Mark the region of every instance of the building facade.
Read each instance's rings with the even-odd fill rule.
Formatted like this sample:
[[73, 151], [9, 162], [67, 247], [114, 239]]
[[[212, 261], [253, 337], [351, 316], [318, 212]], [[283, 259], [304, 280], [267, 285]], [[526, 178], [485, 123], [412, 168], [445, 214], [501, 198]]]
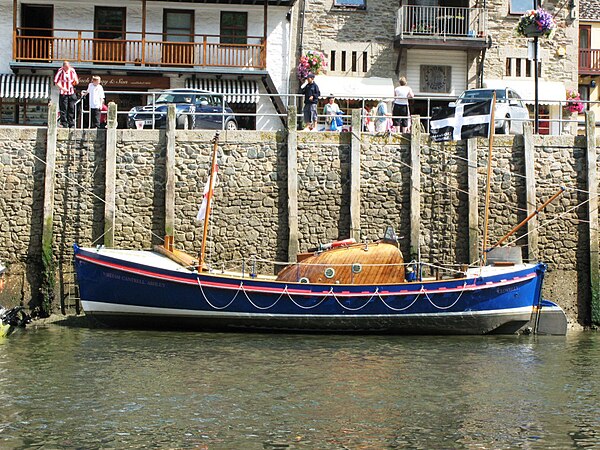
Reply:
[[289, 18], [295, 0], [270, 0], [263, 2], [243, 0], [204, 2], [161, 2], [146, 0], [107, 1], [100, 5], [89, 2], [55, 1], [42, 4], [18, 0], [0, 0], [0, 72], [2, 76], [0, 90], [1, 122], [29, 125], [44, 125], [47, 101], [58, 97], [51, 78], [64, 60], [69, 60], [81, 77], [80, 89], [84, 89], [92, 75], [101, 75], [109, 101], [115, 101], [122, 113], [147, 101], [140, 93], [168, 88], [206, 88], [224, 94], [238, 116], [241, 128], [280, 129], [284, 122], [276, 115], [285, 113], [285, 107], [279, 97], [271, 98], [266, 94], [286, 94], [289, 90], [289, 67], [294, 54], [291, 45], [292, 28]]
[[[405, 76], [417, 97], [411, 112], [426, 118], [436, 106], [445, 105], [467, 88], [506, 86], [515, 89], [524, 100], [533, 115], [535, 65], [533, 60], [530, 40], [517, 35], [514, 29], [523, 13], [534, 6], [534, 0], [403, 0], [393, 3], [375, 0], [331, 0], [311, 1], [307, 0], [298, 4], [304, 21], [299, 28], [301, 37], [300, 50], [312, 49], [324, 51], [330, 58], [330, 71], [320, 80], [327, 88], [331, 85], [340, 86], [339, 82], [328, 83], [326, 78], [339, 76], [367, 79], [371, 77], [381, 77], [392, 80], [396, 85], [399, 76]], [[577, 86], [577, 35], [578, 23], [576, 2], [545, 1], [541, 6], [555, 16], [558, 26], [552, 39], [540, 38], [538, 52], [538, 100], [541, 118], [561, 119], [567, 89]], [[560, 123], [547, 124], [540, 132], [558, 134]], [[337, 92], [338, 96], [353, 97], [351, 82], [346, 84], [349, 92]], [[391, 87], [388, 96], [394, 96]]]

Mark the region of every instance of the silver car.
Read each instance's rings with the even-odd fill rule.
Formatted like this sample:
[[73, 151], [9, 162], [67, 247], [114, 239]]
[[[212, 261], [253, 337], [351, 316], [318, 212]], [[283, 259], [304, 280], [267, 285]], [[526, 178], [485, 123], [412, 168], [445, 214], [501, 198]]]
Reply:
[[523, 134], [523, 124], [530, 119], [528, 110], [521, 98], [513, 89], [508, 88], [496, 89], [483, 88], [481, 89], [472, 89], [464, 91], [457, 100], [456, 103], [467, 103], [471, 100], [477, 100], [492, 99], [494, 90], [496, 93], [496, 105], [494, 118], [496, 133], [501, 134]]

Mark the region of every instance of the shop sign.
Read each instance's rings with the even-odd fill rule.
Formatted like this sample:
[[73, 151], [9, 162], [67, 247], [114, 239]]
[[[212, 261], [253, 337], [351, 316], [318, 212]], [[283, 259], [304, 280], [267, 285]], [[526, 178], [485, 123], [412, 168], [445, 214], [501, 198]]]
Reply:
[[[107, 90], [113, 90], [117, 89], [122, 90], [137, 90], [160, 89], [166, 89], [170, 88], [170, 79], [166, 77], [154, 77], [132, 76], [106, 75], [98, 74], [101, 78], [101, 85]], [[82, 87], [86, 87], [91, 81], [92, 75], [86, 75], [79, 75], [79, 85]]]

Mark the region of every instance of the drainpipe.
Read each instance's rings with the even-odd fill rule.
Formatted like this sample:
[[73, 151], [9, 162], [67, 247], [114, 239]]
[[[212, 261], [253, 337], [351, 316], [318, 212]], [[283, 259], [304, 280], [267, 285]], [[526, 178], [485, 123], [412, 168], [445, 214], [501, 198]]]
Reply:
[[307, 0], [302, 0], [299, 15], [300, 13], [300, 20], [299, 29], [300, 27], [299, 34], [300, 32], [299, 38], [298, 51], [297, 58], [299, 59], [303, 52], [303, 41], [304, 27], [305, 17], [306, 3]]

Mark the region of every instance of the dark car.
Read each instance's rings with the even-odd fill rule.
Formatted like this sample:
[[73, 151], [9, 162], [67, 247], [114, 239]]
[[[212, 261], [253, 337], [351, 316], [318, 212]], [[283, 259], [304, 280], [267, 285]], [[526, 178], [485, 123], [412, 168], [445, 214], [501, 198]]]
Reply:
[[128, 116], [128, 128], [165, 128], [168, 105], [173, 103], [176, 108], [176, 129], [215, 129], [236, 130], [238, 127], [236, 119], [230, 107], [223, 103], [223, 96], [206, 91], [190, 89], [171, 89], [158, 94], [154, 103], [144, 106], [135, 107], [130, 110]]

